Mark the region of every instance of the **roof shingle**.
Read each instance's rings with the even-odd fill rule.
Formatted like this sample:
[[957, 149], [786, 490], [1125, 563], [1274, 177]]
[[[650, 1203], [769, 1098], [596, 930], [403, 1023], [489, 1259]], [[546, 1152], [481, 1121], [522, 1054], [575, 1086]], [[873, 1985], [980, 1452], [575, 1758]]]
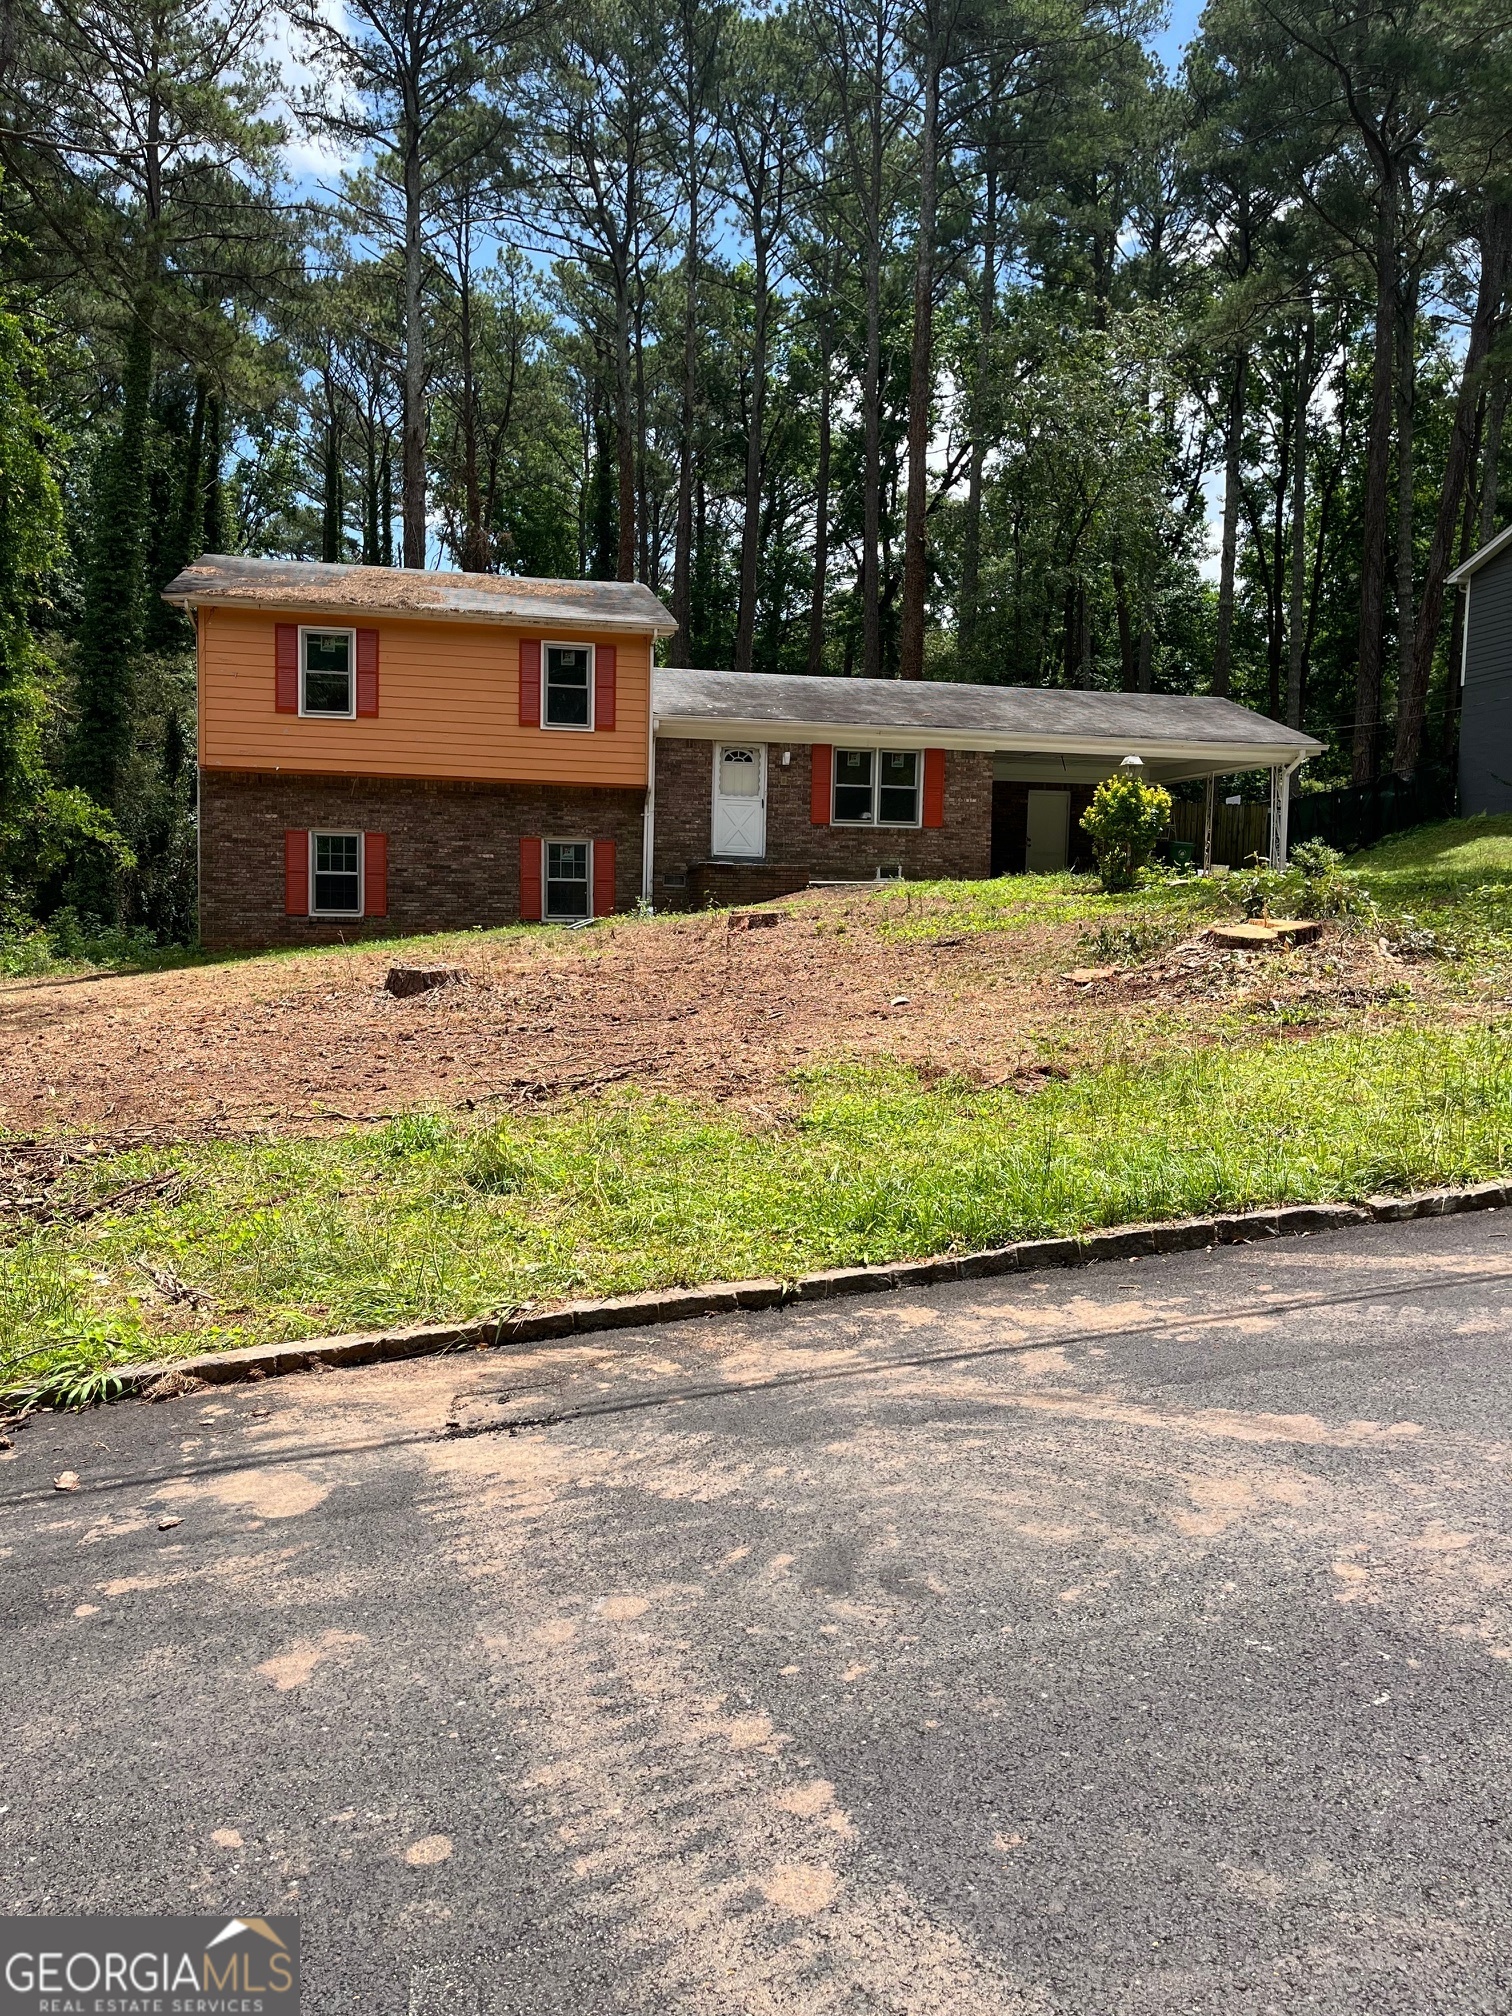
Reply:
[[668, 611], [652, 592], [642, 584], [601, 581], [572, 582], [512, 576], [261, 559], [205, 554], [177, 575], [163, 591], [164, 599], [193, 606], [202, 603], [277, 609], [471, 618], [554, 629], [579, 629], [670, 634], [675, 627]]

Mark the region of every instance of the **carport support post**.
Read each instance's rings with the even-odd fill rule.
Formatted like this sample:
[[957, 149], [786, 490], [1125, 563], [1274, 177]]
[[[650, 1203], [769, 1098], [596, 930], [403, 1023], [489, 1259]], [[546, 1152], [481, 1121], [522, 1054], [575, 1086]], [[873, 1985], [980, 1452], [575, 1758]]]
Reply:
[[1286, 841], [1285, 825], [1286, 809], [1285, 772], [1281, 766], [1270, 766], [1269, 865], [1272, 870], [1284, 869]]
[[1203, 873], [1211, 872], [1212, 862], [1213, 826], [1214, 815], [1215, 778], [1211, 774], [1206, 778], [1204, 798], [1203, 844]]

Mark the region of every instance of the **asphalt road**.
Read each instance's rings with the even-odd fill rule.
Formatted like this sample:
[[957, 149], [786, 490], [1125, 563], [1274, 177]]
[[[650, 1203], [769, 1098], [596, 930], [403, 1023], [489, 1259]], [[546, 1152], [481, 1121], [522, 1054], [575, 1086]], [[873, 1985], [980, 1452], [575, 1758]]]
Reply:
[[29, 1424], [0, 1470], [0, 1675], [5, 1711], [0, 1909], [300, 1913], [309, 2011], [502, 2016], [502, 2012], [928, 2012], [928, 2016], [1285, 2011], [1464, 2012], [1512, 2009], [1508, 1783], [1512, 1646], [1512, 1214], [1491, 1214], [629, 1334], [571, 1347], [299, 1378]]

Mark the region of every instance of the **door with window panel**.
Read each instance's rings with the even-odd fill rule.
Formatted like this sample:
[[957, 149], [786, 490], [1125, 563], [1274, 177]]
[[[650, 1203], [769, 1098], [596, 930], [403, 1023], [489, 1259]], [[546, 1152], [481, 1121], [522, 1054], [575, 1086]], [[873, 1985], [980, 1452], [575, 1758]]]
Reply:
[[761, 857], [765, 851], [766, 750], [764, 745], [715, 745], [712, 850], [716, 856]]

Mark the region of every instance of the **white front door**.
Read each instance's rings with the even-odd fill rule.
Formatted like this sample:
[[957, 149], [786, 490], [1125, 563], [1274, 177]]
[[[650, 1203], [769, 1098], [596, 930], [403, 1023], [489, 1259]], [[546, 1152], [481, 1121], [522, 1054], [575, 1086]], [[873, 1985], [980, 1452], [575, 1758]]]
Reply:
[[1062, 871], [1067, 867], [1070, 793], [1064, 790], [1029, 790], [1028, 795], [1026, 870], [1031, 873], [1049, 873]]
[[765, 745], [714, 745], [712, 851], [715, 856], [762, 857], [765, 850]]

